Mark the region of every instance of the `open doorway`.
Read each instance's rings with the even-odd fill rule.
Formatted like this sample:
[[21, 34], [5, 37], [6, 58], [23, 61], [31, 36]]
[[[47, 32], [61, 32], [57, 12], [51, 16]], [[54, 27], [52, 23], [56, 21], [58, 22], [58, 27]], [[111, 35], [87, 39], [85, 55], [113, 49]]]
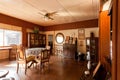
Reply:
[[52, 56], [53, 52], [53, 35], [49, 34], [51, 35], [48, 35], [48, 46], [50, 46], [50, 52]]

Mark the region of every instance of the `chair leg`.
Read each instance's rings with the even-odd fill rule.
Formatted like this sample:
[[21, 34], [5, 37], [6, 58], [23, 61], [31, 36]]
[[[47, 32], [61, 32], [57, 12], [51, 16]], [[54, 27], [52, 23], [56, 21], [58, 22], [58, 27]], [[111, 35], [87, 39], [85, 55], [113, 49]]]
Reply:
[[36, 67], [38, 62], [35, 60], [33, 60], [33, 68], [35, 63]]
[[40, 66], [40, 71], [42, 72], [44, 68], [44, 63], [41, 63]]
[[19, 63], [17, 63], [17, 72], [18, 74], [19, 67]]
[[35, 63], [34, 67], [37, 68], [37, 63]]
[[25, 64], [25, 75], [27, 71], [27, 64]]

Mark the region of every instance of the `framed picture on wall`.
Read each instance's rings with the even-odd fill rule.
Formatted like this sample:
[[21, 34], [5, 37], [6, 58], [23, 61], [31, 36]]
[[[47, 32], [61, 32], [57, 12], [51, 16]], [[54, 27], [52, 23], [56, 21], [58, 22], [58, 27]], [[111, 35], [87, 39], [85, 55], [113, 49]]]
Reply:
[[82, 29], [78, 29], [78, 39], [80, 40], [85, 39], [85, 31], [82, 27]]

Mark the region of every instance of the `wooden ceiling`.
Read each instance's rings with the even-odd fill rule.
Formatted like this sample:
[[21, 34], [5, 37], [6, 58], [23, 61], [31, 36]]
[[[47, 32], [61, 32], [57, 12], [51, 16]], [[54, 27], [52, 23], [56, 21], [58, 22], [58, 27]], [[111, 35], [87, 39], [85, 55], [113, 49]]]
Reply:
[[[0, 0], [0, 13], [13, 17], [26, 21], [43, 26], [50, 26], [55, 25], [68, 23], [82, 21], [87, 20], [96, 19], [98, 18], [99, 8], [99, 0]], [[51, 16], [53, 19], [52, 21], [51, 19], [45, 20], [44, 15], [47, 13], [51, 13], [53, 12], [57, 12]]]

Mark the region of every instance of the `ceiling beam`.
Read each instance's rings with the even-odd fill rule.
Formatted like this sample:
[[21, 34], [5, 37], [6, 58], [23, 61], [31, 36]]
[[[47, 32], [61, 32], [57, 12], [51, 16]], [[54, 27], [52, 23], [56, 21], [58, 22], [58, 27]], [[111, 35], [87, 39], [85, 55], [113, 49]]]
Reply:
[[98, 27], [98, 19], [94, 19], [90, 20], [82, 21], [70, 23], [57, 25], [53, 26], [46, 26], [44, 27], [44, 31], [48, 31], [61, 30], [73, 29], [82, 28], [89, 28]]

